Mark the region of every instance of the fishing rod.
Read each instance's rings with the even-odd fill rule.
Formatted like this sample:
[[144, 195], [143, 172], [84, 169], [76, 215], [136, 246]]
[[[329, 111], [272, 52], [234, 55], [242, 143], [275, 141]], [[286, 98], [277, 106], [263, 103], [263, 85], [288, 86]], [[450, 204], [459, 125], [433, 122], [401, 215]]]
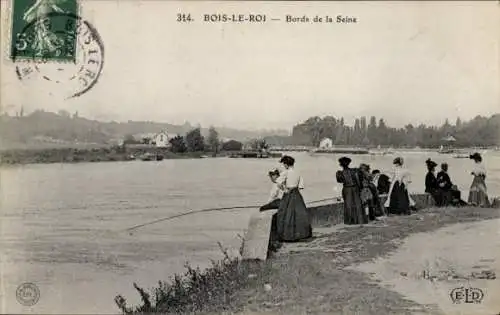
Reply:
[[[205, 212], [219, 211], [230, 210], [260, 208], [260, 205], [249, 205], [247, 206], [236, 206], [226, 207], [212, 208], [204, 209], [193, 211], [186, 212], [170, 216], [162, 218], [152, 221], [137, 225], [131, 227], [124, 230], [124, 231], [129, 232], [131, 235], [133, 231], [143, 227], [177, 218], [193, 214]], [[333, 198], [327, 198], [313, 201], [306, 203], [308, 204], [317, 203], [332, 200], [339, 200], [339, 197], [335, 197]]]

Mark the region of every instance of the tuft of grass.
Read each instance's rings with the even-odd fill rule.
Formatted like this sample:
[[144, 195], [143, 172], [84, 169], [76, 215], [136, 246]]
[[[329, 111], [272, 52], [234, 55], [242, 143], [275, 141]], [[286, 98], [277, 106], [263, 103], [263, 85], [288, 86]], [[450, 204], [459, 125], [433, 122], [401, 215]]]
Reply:
[[219, 241], [218, 243], [223, 255], [222, 259], [218, 261], [212, 260], [212, 266], [204, 270], [193, 268], [188, 264], [184, 265], [187, 270], [183, 275], [175, 274], [170, 283], [159, 281], [158, 286], [154, 288], [149, 293], [135, 283], [133, 284], [141, 298], [141, 304], [137, 306], [128, 306], [125, 298], [121, 295], [115, 296], [115, 302], [123, 314], [148, 314], [153, 313], [170, 314], [215, 313], [233, 311], [240, 308], [235, 295], [251, 281], [249, 275], [253, 273], [258, 273], [261, 268], [260, 262], [242, 260], [237, 257], [231, 257]]

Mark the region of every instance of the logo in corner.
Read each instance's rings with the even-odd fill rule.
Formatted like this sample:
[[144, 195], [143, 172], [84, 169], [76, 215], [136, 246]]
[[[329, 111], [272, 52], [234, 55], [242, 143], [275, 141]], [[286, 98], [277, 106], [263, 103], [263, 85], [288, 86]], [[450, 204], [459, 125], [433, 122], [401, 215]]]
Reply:
[[40, 291], [38, 287], [34, 284], [32, 283], [23, 283], [18, 287], [16, 291], [16, 295], [17, 301], [21, 304], [25, 306], [32, 306], [36, 304], [39, 300], [40, 296]]
[[482, 290], [478, 288], [464, 287], [461, 287], [451, 290], [450, 295], [452, 301], [456, 304], [465, 303], [469, 303], [467, 304], [473, 303], [477, 304], [481, 303], [484, 297], [484, 294]]

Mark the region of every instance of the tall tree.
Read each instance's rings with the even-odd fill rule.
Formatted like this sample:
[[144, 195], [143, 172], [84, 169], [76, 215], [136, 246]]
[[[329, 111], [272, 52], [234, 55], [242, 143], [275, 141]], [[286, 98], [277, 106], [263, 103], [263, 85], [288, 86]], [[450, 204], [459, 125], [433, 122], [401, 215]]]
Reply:
[[183, 137], [178, 135], [170, 139], [169, 141], [171, 145], [171, 148], [172, 152], [177, 153], [183, 153], [187, 151], [187, 147], [185, 141]]
[[214, 157], [218, 152], [220, 143], [219, 142], [219, 137], [218, 133], [214, 127], [212, 125], [209, 129], [208, 140], [207, 139], [209, 148], [213, 155]]
[[187, 147], [190, 152], [197, 152], [204, 151], [205, 147], [204, 146], [204, 138], [201, 134], [201, 130], [200, 128], [196, 128], [187, 133], [185, 142], [186, 140]]

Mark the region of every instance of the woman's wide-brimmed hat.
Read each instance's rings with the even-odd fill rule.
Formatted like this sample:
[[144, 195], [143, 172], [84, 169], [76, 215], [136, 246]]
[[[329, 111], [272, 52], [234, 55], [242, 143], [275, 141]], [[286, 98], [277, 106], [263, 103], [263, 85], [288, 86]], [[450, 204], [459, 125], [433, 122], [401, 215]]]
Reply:
[[403, 165], [404, 163], [404, 159], [401, 157], [397, 157], [393, 160], [393, 164]]
[[482, 161], [482, 158], [480, 154], [476, 152], [477, 153], [475, 153], [471, 155], [470, 154], [470, 159], [473, 159], [475, 161]]
[[268, 173], [269, 176], [278, 176], [280, 175], [280, 171], [279, 170], [275, 168], [275, 169], [270, 170]]
[[339, 161], [338, 159], [340, 165], [344, 166], [348, 166], [351, 162], [352, 160], [348, 157], [341, 157], [340, 159], [339, 157]]
[[427, 159], [425, 163], [430, 167], [433, 168], [437, 166], [437, 163], [436, 163], [429, 158], [430, 159]]

